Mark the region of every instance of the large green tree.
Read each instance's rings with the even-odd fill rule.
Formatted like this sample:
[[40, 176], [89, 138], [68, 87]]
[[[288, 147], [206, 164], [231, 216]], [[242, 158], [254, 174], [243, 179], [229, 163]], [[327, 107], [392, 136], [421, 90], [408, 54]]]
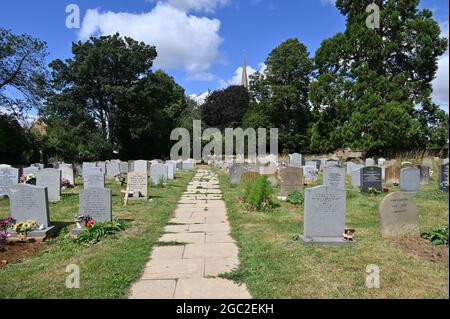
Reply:
[[48, 77], [45, 61], [47, 54], [47, 48], [45, 43], [28, 35], [17, 35], [6, 29], [0, 28], [0, 106], [17, 117], [21, 116], [24, 110], [39, 107], [45, 94]]
[[47, 118], [57, 118], [66, 120], [73, 126], [79, 127], [78, 123], [85, 123], [85, 127], [97, 137], [97, 133], [92, 127], [92, 121], [102, 131], [104, 141], [113, 147], [114, 151], [123, 159], [143, 157], [163, 156], [169, 152], [170, 134], [176, 119], [181, 113], [185, 106], [184, 91], [174, 80], [162, 71], [153, 72], [151, 68], [157, 55], [156, 48], [115, 33], [115, 35], [92, 38], [86, 42], [74, 43], [72, 49], [74, 57], [65, 61], [57, 60], [51, 62], [53, 91], [49, 96], [42, 114]]
[[[441, 146], [446, 143], [448, 132], [448, 117], [431, 100], [432, 87], [431, 83], [436, 74], [438, 57], [445, 52], [448, 40], [440, 38], [440, 28], [432, 16], [431, 10], [418, 10], [419, 0], [406, 0], [402, 1], [390, 0], [336, 0], [336, 6], [347, 19], [346, 30], [322, 42], [315, 56], [316, 79], [311, 83], [310, 98], [314, 107], [315, 121], [311, 141], [311, 150], [321, 152], [331, 151], [341, 147], [361, 148], [373, 152], [382, 152], [385, 148], [410, 149], [420, 147]], [[380, 7], [380, 28], [372, 29], [366, 25], [366, 19], [370, 13], [366, 13], [367, 6], [374, 2]]]
[[262, 127], [279, 129], [279, 149], [283, 152], [304, 151], [308, 149], [310, 138], [311, 117], [308, 99], [308, 94], [312, 65], [306, 46], [295, 39], [289, 39], [273, 50], [265, 62], [267, 68], [262, 72], [258, 72], [251, 77], [250, 88], [251, 104], [250, 109], [244, 120], [244, 126], [257, 128]]

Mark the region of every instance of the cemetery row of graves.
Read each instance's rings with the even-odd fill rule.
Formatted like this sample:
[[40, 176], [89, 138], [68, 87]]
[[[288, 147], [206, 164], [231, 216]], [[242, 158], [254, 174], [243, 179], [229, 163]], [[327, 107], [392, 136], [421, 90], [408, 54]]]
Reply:
[[[380, 298], [448, 297], [448, 159], [431, 158], [409, 161], [373, 159], [347, 161], [337, 158], [307, 159], [300, 154], [291, 154], [285, 161], [273, 155], [258, 158], [254, 161], [209, 160], [209, 168], [218, 171], [232, 229], [232, 234], [239, 246], [240, 266], [223, 277], [246, 284], [254, 298]], [[139, 276], [148, 258], [148, 251], [155, 245], [196, 168], [196, 161], [112, 161], [77, 164], [54, 163], [47, 169], [41, 163], [17, 169], [6, 164], [0, 165], [0, 214], [3, 237], [0, 252], [0, 282], [5, 283], [0, 289], [0, 297], [59, 297], [122, 298], [127, 296], [130, 286]], [[72, 264], [81, 265], [81, 289], [69, 289], [65, 286], [66, 268]], [[381, 289], [368, 289], [365, 280], [369, 266], [381, 270]]]

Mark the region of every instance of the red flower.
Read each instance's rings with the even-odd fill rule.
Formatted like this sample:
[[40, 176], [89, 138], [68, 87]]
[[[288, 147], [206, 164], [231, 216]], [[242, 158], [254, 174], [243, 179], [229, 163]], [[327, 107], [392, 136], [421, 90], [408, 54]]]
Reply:
[[90, 220], [86, 222], [86, 227], [93, 227], [95, 223], [94, 220]]

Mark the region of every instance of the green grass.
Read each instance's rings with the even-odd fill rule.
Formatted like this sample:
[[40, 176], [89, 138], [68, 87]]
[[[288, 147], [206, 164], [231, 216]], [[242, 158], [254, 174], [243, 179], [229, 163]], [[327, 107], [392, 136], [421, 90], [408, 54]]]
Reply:
[[[82, 189], [82, 184], [64, 193], [61, 202], [50, 204], [50, 218], [53, 223], [63, 226], [57, 238], [45, 242], [45, 249], [21, 262], [12, 263], [0, 270], [0, 298], [122, 298], [126, 297], [131, 284], [139, 278], [144, 267], [149, 258], [150, 251], [161, 235], [165, 226], [179, 199], [194, 175], [195, 171], [182, 171], [177, 174], [177, 179], [169, 182], [166, 188], [149, 188], [150, 201], [129, 201], [127, 207], [123, 206], [120, 183], [109, 181], [105, 187], [113, 189], [113, 218], [128, 221], [128, 226], [125, 231], [113, 236], [105, 238], [99, 243], [91, 247], [86, 247], [75, 243], [65, 235], [72, 226], [68, 224], [73, 222], [73, 218], [78, 211], [78, 194]], [[68, 274], [64, 271], [69, 264], [77, 264], [80, 268], [80, 289], [68, 289], [65, 285], [65, 281]], [[0, 218], [8, 215], [8, 200], [0, 200]]]
[[[448, 266], [442, 263], [434, 263], [408, 251], [392, 241], [381, 238], [379, 229], [378, 206], [384, 195], [366, 196], [351, 188], [350, 179], [347, 180], [347, 227], [356, 229], [355, 238], [358, 242], [354, 247], [342, 247], [306, 246], [298, 242], [298, 236], [303, 233], [303, 209], [284, 202], [280, 207], [268, 213], [246, 211], [238, 204], [238, 189], [231, 187], [228, 176], [219, 170], [220, 183], [228, 210], [233, 231], [233, 235], [240, 247], [240, 268], [233, 272], [222, 276], [237, 281], [246, 283], [253, 297], [258, 298], [449, 298], [449, 277]], [[416, 202], [420, 211], [420, 224], [422, 232], [448, 225], [449, 209], [448, 195], [437, 191], [438, 185], [434, 181], [431, 185], [422, 187], [421, 193], [416, 196]], [[381, 270], [381, 289], [368, 289], [365, 285], [365, 275], [366, 265], [377, 264]], [[319, 179], [314, 185], [321, 184]], [[399, 190], [395, 188], [390, 191]]]

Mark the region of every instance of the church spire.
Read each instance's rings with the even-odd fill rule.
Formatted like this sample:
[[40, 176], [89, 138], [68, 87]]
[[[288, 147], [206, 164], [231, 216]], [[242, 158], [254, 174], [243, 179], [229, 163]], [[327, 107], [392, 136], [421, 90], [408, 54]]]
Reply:
[[241, 85], [247, 89], [248, 89], [248, 82], [247, 67], [247, 63], [245, 53], [244, 54], [243, 65], [242, 72], [242, 76]]

